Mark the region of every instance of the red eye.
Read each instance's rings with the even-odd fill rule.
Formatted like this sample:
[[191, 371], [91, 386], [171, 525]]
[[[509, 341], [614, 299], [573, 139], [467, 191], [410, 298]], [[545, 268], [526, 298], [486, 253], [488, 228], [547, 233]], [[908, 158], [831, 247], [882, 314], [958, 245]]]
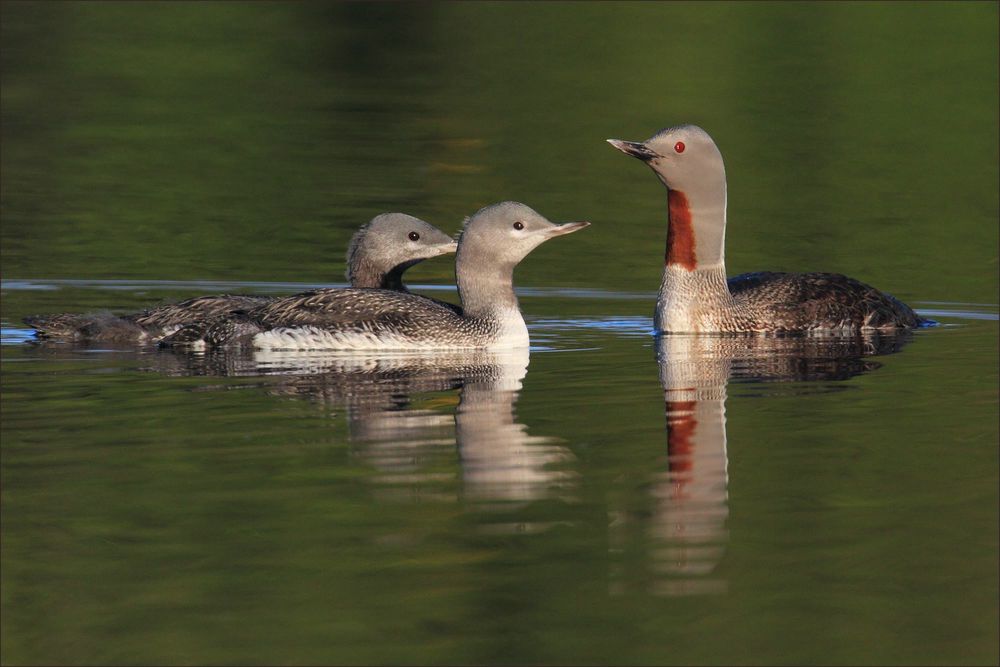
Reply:
[[676, 153], [683, 153], [685, 149], [685, 145], [683, 142], [679, 141], [674, 145], [674, 149]]

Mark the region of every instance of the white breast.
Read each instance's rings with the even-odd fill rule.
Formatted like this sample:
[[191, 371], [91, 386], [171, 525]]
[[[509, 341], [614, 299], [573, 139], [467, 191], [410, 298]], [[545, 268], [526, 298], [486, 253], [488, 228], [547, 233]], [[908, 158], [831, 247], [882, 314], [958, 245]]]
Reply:
[[465, 339], [460, 335], [435, 335], [433, 331], [428, 331], [427, 335], [419, 338], [386, 331], [373, 332], [365, 331], [333, 331], [313, 326], [283, 327], [256, 334], [252, 340], [253, 348], [264, 350], [290, 350], [294, 351], [317, 350], [437, 350], [460, 349], [507, 349], [529, 347], [528, 330], [519, 312], [515, 309], [500, 313], [500, 333], [490, 341], [478, 337]]
[[252, 342], [254, 348], [265, 350], [291, 350], [295, 351], [318, 350], [370, 350], [403, 349], [451, 349], [462, 346], [449, 342], [430, 339], [417, 339], [389, 332], [331, 331], [312, 326], [278, 328], [255, 335]]
[[528, 348], [530, 343], [527, 327], [518, 308], [511, 309], [505, 309], [499, 313], [500, 330], [496, 340], [487, 347], [491, 349], [503, 349]]

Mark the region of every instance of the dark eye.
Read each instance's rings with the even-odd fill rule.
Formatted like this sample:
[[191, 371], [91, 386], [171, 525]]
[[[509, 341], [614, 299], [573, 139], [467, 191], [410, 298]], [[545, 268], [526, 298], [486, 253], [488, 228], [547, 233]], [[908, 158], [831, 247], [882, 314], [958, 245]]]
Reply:
[[411, 231], [408, 235], [408, 238], [412, 241], [417, 241], [421, 238], [419, 233], [415, 231]]
[[523, 230], [524, 226], [523, 222], [518, 221], [514, 223], [513, 224], [514, 229], [519, 230]]
[[683, 142], [679, 141], [675, 143], [674, 149], [676, 153], [683, 153], [685, 149], [685, 145]]

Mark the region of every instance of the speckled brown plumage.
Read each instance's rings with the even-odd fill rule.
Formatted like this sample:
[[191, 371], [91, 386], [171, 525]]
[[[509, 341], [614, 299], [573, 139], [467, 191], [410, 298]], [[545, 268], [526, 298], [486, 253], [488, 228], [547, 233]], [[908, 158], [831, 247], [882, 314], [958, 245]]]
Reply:
[[192, 319], [208, 319], [225, 315], [235, 310], [249, 310], [266, 303], [272, 297], [252, 295], [234, 295], [222, 294], [196, 297], [179, 302], [150, 309], [134, 315], [126, 315], [122, 318], [145, 328], [167, 328]]
[[145, 310], [139, 313], [118, 316], [108, 313], [82, 314], [62, 314], [50, 316], [34, 316], [25, 318], [24, 322], [37, 329], [39, 337], [69, 340], [100, 340], [108, 342], [139, 342], [149, 339], [155, 340], [186, 322], [217, 318], [238, 309], [251, 309], [267, 301], [269, 297], [246, 295], [230, 295], [226, 294], [195, 297], [190, 299]]
[[[332, 335], [399, 336], [417, 341], [424, 340], [445, 346], [464, 347], [481, 347], [499, 331], [499, 325], [495, 318], [485, 317], [474, 318], [462, 316], [459, 308], [427, 298], [388, 290], [356, 289], [317, 289], [286, 297], [271, 300], [253, 309], [226, 319], [209, 323], [204, 334], [205, 343], [214, 347], [250, 345], [255, 334], [272, 330], [305, 327], [320, 329]], [[183, 342], [177, 334], [163, 341], [167, 345]]]
[[727, 284], [734, 301], [733, 312], [734, 318], [740, 321], [739, 330], [776, 331], [889, 329], [917, 327], [922, 321], [912, 309], [890, 295], [852, 278], [837, 273], [797, 273], [755, 272], [729, 278]]
[[80, 314], [66, 313], [48, 316], [30, 316], [23, 318], [24, 322], [36, 330], [36, 336], [41, 340], [78, 341], [94, 341], [99, 340], [112, 343], [134, 343], [144, 340], [148, 335], [142, 327], [133, 322], [107, 312]]

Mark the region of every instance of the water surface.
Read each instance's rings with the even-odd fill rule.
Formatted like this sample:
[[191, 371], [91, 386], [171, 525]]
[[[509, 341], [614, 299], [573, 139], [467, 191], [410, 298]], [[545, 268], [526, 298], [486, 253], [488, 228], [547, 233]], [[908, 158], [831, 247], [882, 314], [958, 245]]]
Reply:
[[[27, 331], [7, 324], [3, 351], [5, 652], [22, 660], [212, 662], [608, 662], [612, 663], [949, 661], [955, 656], [988, 661], [996, 630], [997, 451], [995, 447], [997, 307], [934, 304], [941, 326], [898, 336], [834, 340], [651, 336], [650, 298], [625, 294], [617, 299], [549, 290], [523, 299], [534, 347], [520, 354], [181, 353], [165, 350], [27, 344]], [[106, 287], [70, 287], [25, 294], [99, 293]], [[600, 308], [634, 315], [545, 316]]]
[[[0, 215], [2, 569], [0, 573], [0, 660], [6, 664], [997, 664], [998, 656], [998, 379], [997, 6], [992, 3], [846, 4], [604, 4], [6, 3], [0, 21]], [[403, 210], [455, 233], [465, 215], [501, 199], [520, 199], [554, 220], [591, 220], [587, 231], [541, 246], [515, 276], [533, 344], [528, 355], [180, 354], [161, 350], [33, 344], [20, 318], [35, 313], [135, 310], [194, 295], [226, 291], [280, 294], [342, 283], [345, 244], [357, 226], [384, 210]], [[887, 290], [941, 325], [896, 337], [822, 340], [652, 337], [651, 315], [663, 254], [665, 196], [649, 169], [606, 146], [605, 138], [639, 139], [679, 122], [697, 122], [714, 135], [726, 159], [729, 186], [728, 269], [841, 271]], [[451, 263], [439, 257], [408, 274], [423, 293], [454, 300]]]

